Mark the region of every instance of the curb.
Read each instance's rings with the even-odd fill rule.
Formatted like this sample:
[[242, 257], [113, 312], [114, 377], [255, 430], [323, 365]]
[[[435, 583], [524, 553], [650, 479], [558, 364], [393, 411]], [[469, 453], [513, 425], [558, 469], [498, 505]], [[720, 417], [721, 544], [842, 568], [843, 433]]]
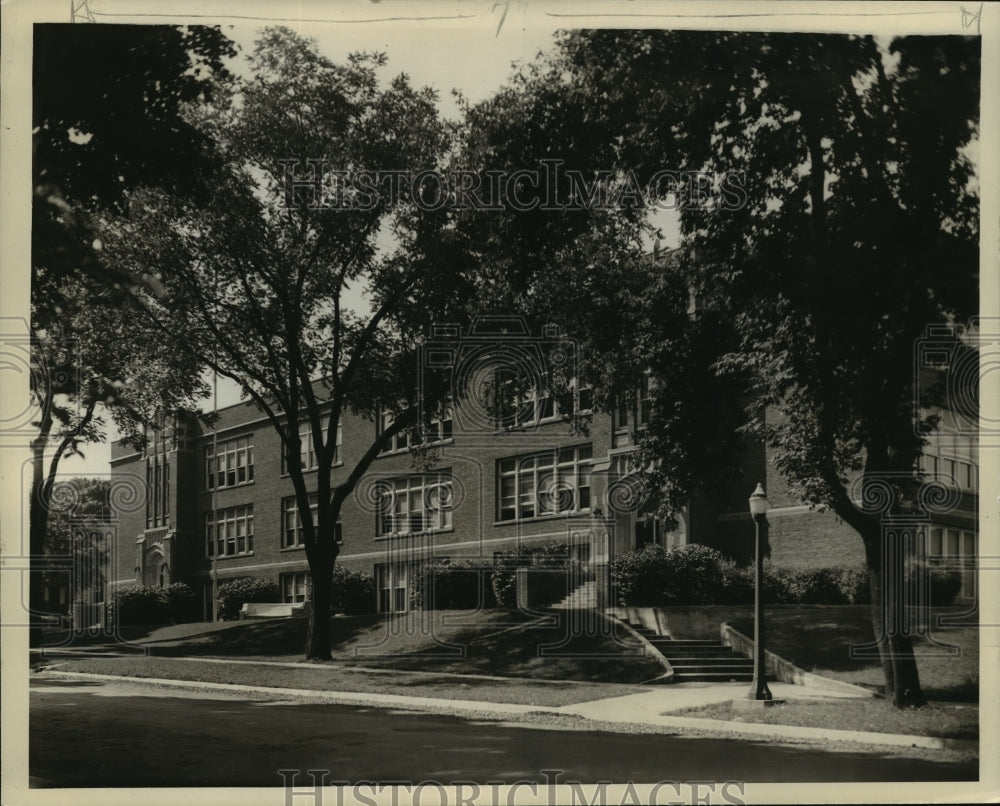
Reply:
[[192, 681], [49, 670], [38, 674], [45, 677], [94, 680], [164, 686], [182, 689], [211, 690], [244, 694], [261, 694], [317, 700], [331, 704], [362, 705], [374, 707], [394, 707], [420, 711], [431, 710], [462, 714], [490, 714], [503, 717], [515, 715], [543, 714], [582, 718], [588, 722], [623, 725], [640, 725], [674, 730], [686, 728], [709, 733], [743, 734], [755, 737], [848, 742], [876, 745], [969, 751], [979, 751], [979, 741], [971, 740], [767, 724], [648, 714], [635, 719], [611, 719], [594, 717], [577, 711], [580, 705], [558, 707], [353, 692], [339, 692]]

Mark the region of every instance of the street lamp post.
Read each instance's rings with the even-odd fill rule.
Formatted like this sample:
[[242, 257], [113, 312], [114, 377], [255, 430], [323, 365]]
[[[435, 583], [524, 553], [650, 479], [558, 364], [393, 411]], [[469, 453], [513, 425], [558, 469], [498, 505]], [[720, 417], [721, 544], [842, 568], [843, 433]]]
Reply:
[[755, 524], [755, 570], [754, 631], [754, 673], [751, 687], [746, 699], [768, 701], [773, 699], [767, 684], [764, 642], [764, 616], [762, 602], [763, 559], [761, 541], [762, 529], [766, 528], [766, 515], [768, 507], [767, 496], [762, 486], [759, 482], [749, 499], [750, 512]]

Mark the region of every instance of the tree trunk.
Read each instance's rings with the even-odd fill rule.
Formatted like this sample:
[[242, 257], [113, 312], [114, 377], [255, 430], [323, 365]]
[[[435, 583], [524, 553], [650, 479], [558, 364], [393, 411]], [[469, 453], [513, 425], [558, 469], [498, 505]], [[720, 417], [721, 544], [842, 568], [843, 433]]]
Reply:
[[332, 565], [328, 569], [312, 570], [312, 598], [308, 624], [305, 655], [307, 660], [321, 660], [328, 661], [332, 659], [331, 650], [332, 582]]
[[45, 552], [45, 538], [48, 515], [48, 503], [46, 492], [44, 465], [44, 443], [40, 444], [38, 440], [32, 446], [32, 480], [29, 505], [29, 547], [30, 561], [29, 584], [29, 647], [40, 648], [42, 641], [42, 629], [39, 615], [43, 607]]
[[310, 552], [309, 561], [312, 591], [311, 605], [309, 612], [305, 652], [305, 659], [328, 661], [332, 659], [331, 650], [331, 632], [333, 577], [334, 566], [338, 552], [325, 546]]
[[918, 671], [908, 626], [905, 563], [903, 547], [894, 545], [883, 551], [881, 526], [876, 524], [871, 535], [864, 535], [871, 596], [872, 617], [874, 632], [885, 680], [885, 699], [897, 708], [924, 706], [926, 702], [920, 684]]

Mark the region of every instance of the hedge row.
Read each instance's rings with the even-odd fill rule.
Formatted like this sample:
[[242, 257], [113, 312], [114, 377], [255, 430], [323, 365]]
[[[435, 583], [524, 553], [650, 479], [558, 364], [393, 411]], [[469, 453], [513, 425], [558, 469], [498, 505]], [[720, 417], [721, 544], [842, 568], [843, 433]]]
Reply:
[[197, 599], [191, 588], [183, 583], [173, 583], [164, 587], [159, 587], [136, 585], [125, 585], [115, 588], [107, 608], [108, 618], [111, 623], [120, 626], [156, 625], [195, 621], [198, 617]]
[[[696, 543], [669, 550], [653, 545], [619, 555], [612, 564], [611, 575], [619, 606], [718, 605], [751, 604], [754, 600], [754, 570], [752, 566], [739, 566], [713, 549]], [[819, 568], [778, 568], [764, 561], [761, 590], [764, 604], [813, 604], [846, 605], [868, 604], [870, 600], [868, 570], [863, 566], [839, 566]], [[961, 577], [957, 571], [944, 571], [933, 567], [926, 569], [931, 603], [940, 606], [952, 604], [961, 587]], [[911, 583], [922, 566], [912, 561], [907, 568], [908, 579]]]

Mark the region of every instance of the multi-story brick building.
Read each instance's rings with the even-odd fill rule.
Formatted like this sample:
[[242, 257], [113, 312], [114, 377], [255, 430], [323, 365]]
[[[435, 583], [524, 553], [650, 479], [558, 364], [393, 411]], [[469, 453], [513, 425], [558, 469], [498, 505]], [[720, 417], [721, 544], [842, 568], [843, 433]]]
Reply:
[[[405, 433], [398, 435], [375, 461], [342, 508], [337, 538], [342, 541], [339, 564], [374, 574], [380, 611], [406, 610], [413, 566], [432, 558], [492, 558], [495, 552], [553, 540], [566, 542], [575, 557], [601, 567], [616, 553], [653, 541], [669, 547], [691, 541], [715, 546], [732, 557], [749, 557], [754, 533], [747, 511], [747, 498], [757, 481], [763, 482], [770, 498], [770, 544], [774, 563], [819, 566], [863, 561], [861, 538], [831, 513], [812, 511], [793, 495], [761, 446], [750, 450], [744, 460], [744, 482], [710, 500], [701, 497], [679, 516], [677, 528], [667, 531], [632, 492], [628, 459], [635, 432], [649, 418], [649, 390], [640, 390], [631, 412], [589, 413], [589, 392], [573, 389], [574, 412], [566, 417], [553, 397], [531, 393], [502, 426], [469, 400], [423, 434], [436, 460], [418, 470]], [[279, 437], [271, 424], [250, 405], [240, 404], [221, 409], [211, 429], [181, 418], [153, 433], [143, 453], [118, 443], [113, 447], [112, 470], [116, 484], [133, 484], [135, 507], [120, 509], [113, 584], [186, 582], [199, 592], [206, 617], [210, 617], [213, 583], [251, 574], [275, 581], [285, 602], [303, 601], [308, 595], [308, 571], [291, 480], [284, 468]], [[950, 505], [909, 524], [928, 539], [927, 553], [971, 560], [976, 554], [976, 441], [946, 418], [923, 459], [924, 471], [945, 480], [957, 493]], [[339, 425], [332, 485], [343, 482], [385, 425], [347, 413]], [[303, 439], [301, 461], [308, 479], [316, 464], [308, 439]], [[973, 595], [974, 579], [967, 573], [964, 595]], [[586, 428], [575, 427], [573, 414], [585, 416]]]

